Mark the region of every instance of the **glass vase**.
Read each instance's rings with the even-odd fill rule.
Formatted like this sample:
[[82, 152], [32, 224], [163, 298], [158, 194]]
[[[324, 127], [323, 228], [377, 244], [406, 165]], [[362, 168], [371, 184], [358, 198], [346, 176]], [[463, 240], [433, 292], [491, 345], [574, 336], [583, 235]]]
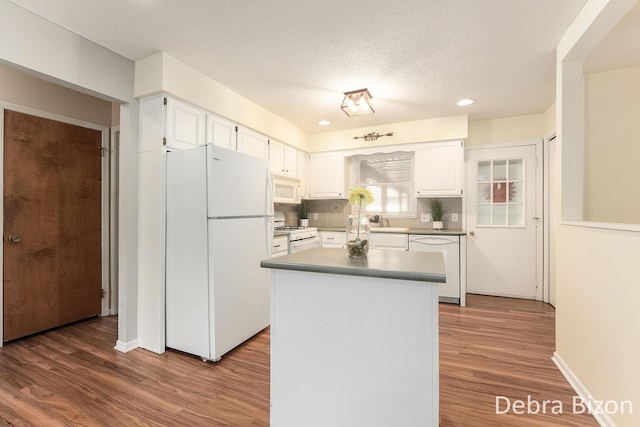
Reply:
[[346, 232], [347, 248], [349, 257], [356, 258], [361, 258], [366, 257], [369, 249], [369, 245], [370, 225], [368, 217], [364, 215], [349, 215], [347, 219]]

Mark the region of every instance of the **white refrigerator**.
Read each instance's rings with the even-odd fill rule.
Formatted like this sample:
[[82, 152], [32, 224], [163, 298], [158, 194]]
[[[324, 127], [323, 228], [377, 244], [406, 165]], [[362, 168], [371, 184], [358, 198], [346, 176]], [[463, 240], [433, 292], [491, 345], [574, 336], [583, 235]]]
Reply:
[[270, 319], [270, 270], [259, 267], [260, 261], [270, 257], [273, 228], [272, 188], [268, 160], [211, 145], [185, 150], [168, 152], [166, 159], [167, 176], [166, 215], [166, 346], [210, 360], [217, 361], [226, 353], [269, 325]]

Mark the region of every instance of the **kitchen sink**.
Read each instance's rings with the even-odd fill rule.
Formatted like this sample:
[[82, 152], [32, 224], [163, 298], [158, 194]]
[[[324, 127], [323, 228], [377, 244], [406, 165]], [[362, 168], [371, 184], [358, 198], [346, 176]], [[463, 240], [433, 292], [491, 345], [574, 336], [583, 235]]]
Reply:
[[371, 232], [386, 232], [390, 233], [394, 232], [399, 233], [406, 232], [410, 231], [408, 227], [371, 227]]

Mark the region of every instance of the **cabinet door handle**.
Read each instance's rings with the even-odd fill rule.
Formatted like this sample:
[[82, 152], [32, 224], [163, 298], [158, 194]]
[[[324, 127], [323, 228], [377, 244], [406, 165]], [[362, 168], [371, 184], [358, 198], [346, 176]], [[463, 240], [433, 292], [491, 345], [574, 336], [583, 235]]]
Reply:
[[474, 231], [470, 231], [469, 234], [469, 235], [473, 237], [474, 235], [475, 237], [475, 232]]

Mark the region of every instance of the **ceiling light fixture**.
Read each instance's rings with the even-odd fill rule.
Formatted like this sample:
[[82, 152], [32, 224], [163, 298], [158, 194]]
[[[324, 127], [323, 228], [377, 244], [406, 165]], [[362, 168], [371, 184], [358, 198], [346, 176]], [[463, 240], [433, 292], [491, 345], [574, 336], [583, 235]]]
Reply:
[[476, 101], [472, 99], [463, 99], [457, 102], [458, 107], [459, 106], [467, 106], [472, 104]]
[[352, 116], [368, 114], [372, 114], [375, 112], [370, 103], [371, 95], [367, 88], [343, 93], [345, 94], [344, 98], [342, 102], [341, 108], [348, 116]]
[[356, 136], [352, 138], [355, 139], [363, 139], [366, 141], [374, 141], [378, 139], [379, 138], [386, 136], [393, 136], [393, 132], [384, 134], [380, 134], [376, 132], [373, 132], [366, 134], [363, 136]]
[[317, 123], [321, 126], [326, 126], [330, 124], [331, 123], [327, 120], [321, 120]]

